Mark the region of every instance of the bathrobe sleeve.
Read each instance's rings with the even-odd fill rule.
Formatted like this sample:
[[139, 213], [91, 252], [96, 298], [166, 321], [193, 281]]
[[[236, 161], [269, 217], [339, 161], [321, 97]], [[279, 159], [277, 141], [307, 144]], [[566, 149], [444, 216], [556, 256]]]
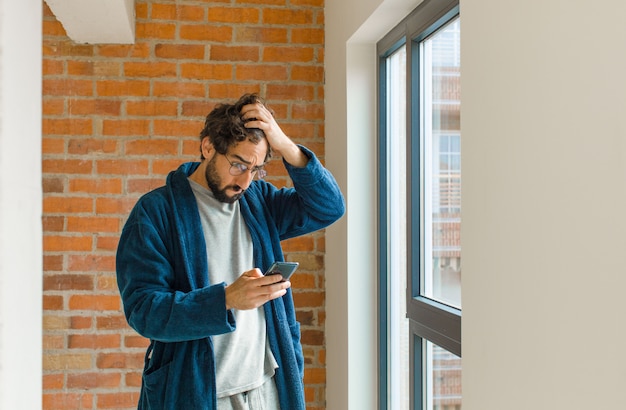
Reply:
[[[235, 330], [235, 321], [231, 311], [226, 310], [224, 283], [210, 285], [206, 276], [206, 257], [194, 258], [194, 250], [184, 249], [185, 241], [180, 239], [175, 215], [167, 199], [166, 190], [162, 189], [148, 194], [141, 199], [131, 213], [121, 235], [116, 259], [118, 283], [128, 323], [140, 334], [150, 339], [165, 342], [178, 342], [205, 338], [209, 336], [229, 332]], [[195, 238], [200, 242], [196, 247], [201, 250], [205, 239], [201, 235]]]

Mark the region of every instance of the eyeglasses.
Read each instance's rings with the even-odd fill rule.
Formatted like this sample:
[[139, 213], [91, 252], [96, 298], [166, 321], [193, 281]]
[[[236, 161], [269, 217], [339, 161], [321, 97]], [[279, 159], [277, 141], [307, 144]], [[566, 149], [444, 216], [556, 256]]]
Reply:
[[252, 175], [258, 179], [263, 179], [267, 175], [267, 171], [263, 167], [265, 166], [256, 166], [251, 168], [244, 164], [237, 162], [231, 162], [228, 157], [224, 154], [219, 154], [224, 156], [230, 165], [229, 172], [232, 176], [238, 176], [243, 174], [248, 171], [250, 171]]

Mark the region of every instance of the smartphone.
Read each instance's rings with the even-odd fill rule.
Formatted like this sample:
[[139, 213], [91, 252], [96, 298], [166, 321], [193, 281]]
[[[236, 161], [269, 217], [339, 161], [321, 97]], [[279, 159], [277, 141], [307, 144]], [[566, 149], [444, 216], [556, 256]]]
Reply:
[[282, 281], [288, 280], [298, 267], [299, 263], [297, 262], [274, 262], [266, 272], [265, 275], [279, 274], [283, 277]]

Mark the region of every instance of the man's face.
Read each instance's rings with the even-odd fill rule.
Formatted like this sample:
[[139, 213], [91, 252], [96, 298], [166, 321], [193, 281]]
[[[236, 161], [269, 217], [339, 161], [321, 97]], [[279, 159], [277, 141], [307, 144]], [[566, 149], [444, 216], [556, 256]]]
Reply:
[[233, 164], [241, 164], [245, 166], [249, 169], [253, 169], [257, 166], [263, 165], [267, 150], [267, 140], [261, 139], [257, 145], [247, 140], [237, 144], [228, 151], [225, 155], [217, 152], [208, 141], [207, 137], [202, 142], [206, 160], [205, 176], [208, 187], [219, 201], [227, 203], [234, 203], [242, 197], [244, 192], [249, 186], [255, 176], [248, 170], [239, 175], [232, 175], [230, 170]]

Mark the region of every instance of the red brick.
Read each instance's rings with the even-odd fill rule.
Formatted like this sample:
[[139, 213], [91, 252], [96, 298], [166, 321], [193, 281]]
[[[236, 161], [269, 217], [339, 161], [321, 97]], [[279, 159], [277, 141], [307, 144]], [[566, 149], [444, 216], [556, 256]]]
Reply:
[[290, 0], [290, 4], [294, 5], [295, 6], [309, 6], [320, 7], [320, 8], [324, 6], [324, 0]]
[[208, 10], [208, 20], [212, 22], [225, 23], [245, 23], [252, 24], [259, 23], [259, 10], [254, 8], [219, 7], [210, 7]]
[[69, 192], [94, 193], [106, 194], [121, 193], [122, 187], [121, 179], [94, 178], [96, 179], [78, 178], [74, 178], [69, 180]]
[[129, 160], [114, 159], [110, 160], [100, 160], [96, 162], [96, 167], [98, 174], [103, 175], [109, 174], [110, 175], [147, 175], [149, 171], [147, 160]]
[[233, 34], [233, 30], [230, 26], [202, 24], [200, 25], [180, 25], [180, 35], [181, 39], [186, 40], [206, 41], [223, 42], [228, 42], [232, 40]]
[[277, 24], [283, 24], [287, 23], [293, 25], [309, 24], [313, 23], [313, 11], [308, 9], [287, 9], [275, 8], [277, 9], [268, 8], [264, 10], [263, 17], [263, 23], [268, 25]]
[[114, 61], [68, 61], [67, 66], [67, 71], [69, 75], [80, 76], [119, 76], [121, 73], [121, 63]]
[[176, 29], [176, 25], [172, 24], [160, 23], [148, 23], [136, 22], [135, 28], [136, 32], [136, 37], [140, 39], [172, 39], [175, 37]]
[[295, 120], [324, 120], [324, 104], [294, 104], [292, 111], [292, 118]]
[[102, 120], [102, 134], [106, 136], [146, 136], [150, 135], [150, 125], [151, 121], [148, 119], [132, 119], [134, 120], [126, 119], [114, 120]]
[[151, 9], [151, 15], [152, 20], [175, 20], [177, 16], [177, 6], [174, 4], [165, 4], [153, 3]]
[[55, 20], [52, 21], [48, 20], [43, 21], [42, 31], [45, 36], [67, 36], [64, 28], [60, 22]]
[[260, 48], [257, 46], [239, 46], [213, 45], [210, 49], [210, 57], [211, 61], [259, 61], [260, 57]]
[[161, 139], [143, 139], [139, 140], [126, 141], [125, 145], [125, 151], [127, 155], [176, 155], [178, 152], [178, 147], [179, 143], [177, 140]]
[[64, 301], [63, 296], [45, 295], [43, 297], [43, 310], [47, 311], [60, 310], [64, 310]]
[[91, 212], [93, 209], [93, 199], [86, 197], [56, 197], [45, 197], [43, 201], [43, 209], [44, 213], [74, 213]]
[[64, 384], [64, 378], [65, 380], [64, 374], [47, 374], [43, 376], [43, 390], [57, 390], [62, 388]]
[[124, 316], [122, 315], [116, 315], [110, 316], [98, 317], [96, 325], [97, 329], [104, 330], [127, 329], [128, 325]]
[[215, 106], [215, 103], [202, 100], [200, 101], [186, 101], [182, 103], [182, 116], [200, 116], [204, 118]]
[[58, 60], [46, 59], [42, 59], [42, 73], [45, 78], [47, 76], [63, 74], [65, 70], [65, 65], [64, 61]]
[[172, 63], [161, 62], [157, 63], [153, 62], [128, 62], [124, 64], [124, 75], [127, 77], [175, 77], [177, 73], [176, 70], [176, 64]]
[[71, 275], [67, 274], [55, 275], [48, 275], [44, 274], [43, 283], [43, 287], [44, 291], [56, 290], [54, 291], [63, 290], [92, 290], [94, 287], [93, 275]]
[[43, 268], [45, 272], [50, 272], [59, 271], [63, 270], [64, 265], [63, 260], [64, 260], [62, 255], [43, 255]]
[[302, 81], [313, 82], [318, 83], [324, 81], [324, 70], [323, 66], [293, 66], [291, 70], [291, 79], [295, 81]]
[[302, 236], [283, 241], [281, 244], [284, 252], [309, 252], [315, 250], [313, 237], [310, 235]]
[[127, 191], [130, 193], [135, 193], [142, 194], [150, 191], [158, 187], [163, 186], [165, 182], [165, 178], [143, 178], [139, 179], [130, 179], [127, 183]]
[[42, 133], [48, 135], [90, 135], [92, 132], [92, 119], [87, 119], [69, 118], [67, 119], [43, 119], [42, 126]]
[[[118, 244], [119, 240], [119, 236], [109, 237], [100, 235], [96, 239], [96, 249], [100, 251], [104, 250], [107, 251], [116, 251]], [[128, 215], [128, 211], [123, 214]]]
[[148, 96], [150, 92], [150, 85], [149, 81], [133, 80], [118, 81], [108, 80], [96, 81], [96, 89], [97, 95], [101, 97], [124, 96]]
[[209, 85], [209, 97], [213, 99], [226, 100], [232, 101], [237, 99], [245, 93], [260, 93], [260, 87], [258, 84], [228, 83], [216, 83]]
[[[119, 236], [113, 236], [111, 237], [107, 236], [99, 235], [96, 239], [96, 250], [100, 251], [104, 250], [105, 251], [117, 251], [117, 245], [119, 241]], [[128, 212], [125, 212], [124, 215], [128, 215]]]
[[93, 395], [89, 393], [74, 393], [65, 392], [61, 393], [43, 393], [42, 408], [46, 410], [78, 410], [93, 409], [92, 402], [93, 404]]
[[115, 409], [128, 408], [133, 408], [137, 404], [139, 397], [139, 392], [133, 393], [97, 393], [97, 409], [107, 409], [111, 408]]
[[46, 216], [42, 218], [43, 231], [48, 232], [58, 232], [63, 231], [64, 227], [65, 218], [61, 216], [56, 217], [50, 216]]
[[127, 335], [124, 339], [124, 345], [125, 347], [134, 348], [147, 348], [150, 342], [149, 339], [144, 338], [144, 337], [137, 335]]
[[[190, 21], [201, 22], [206, 21], [206, 8], [202, 6], [184, 5], [178, 5], [177, 14], [177, 21]], [[227, 2], [231, 0], [221, 0], [223, 2]], [[220, 1], [213, 1], [214, 4]]]
[[237, 65], [236, 78], [238, 80], [278, 81], [286, 81], [288, 78], [288, 71], [286, 66], [282, 65]]
[[184, 162], [179, 159], [171, 159], [169, 160], [155, 160], [153, 163], [153, 173], [156, 175], [161, 175], [165, 176], [172, 171], [176, 169]]
[[182, 60], [192, 59], [193, 60], [200, 60], [204, 58], [205, 54], [205, 45], [185, 44], [172, 44], [165, 43], [155, 45], [155, 56], [159, 58]]
[[233, 76], [233, 68], [231, 64], [212, 64], [190, 63], [185, 64], [181, 64], [181, 77], [188, 79], [215, 80], [230, 80]]
[[304, 378], [305, 384], [320, 384], [326, 382], [326, 372], [324, 368], [306, 368], [304, 374]]
[[143, 352], [138, 354], [124, 353], [104, 353], [98, 354], [96, 361], [97, 361], [97, 368], [102, 369], [109, 369], [113, 368], [124, 369], [138, 369], [143, 368], [144, 356]]
[[68, 336], [68, 348], [73, 349], [95, 349], [118, 348], [121, 344], [121, 339], [120, 335], [112, 334], [74, 334]]
[[298, 43], [320, 45], [320, 46], [324, 44], [324, 28], [293, 28], [291, 36], [292, 43]]
[[50, 96], [93, 96], [93, 89], [94, 85], [92, 80], [74, 79], [45, 79], [44, 77], [42, 84], [44, 94]]
[[235, 3], [248, 4], [270, 5], [282, 5], [282, 6], [286, 5], [286, 0], [235, 0]]
[[69, 308], [72, 310], [94, 310], [98, 311], [119, 310], [120, 308], [120, 297], [116, 295], [115, 296], [107, 295], [71, 295], [69, 301]]
[[57, 138], [43, 137], [42, 140], [42, 150], [48, 154], [61, 154], [65, 153], [65, 139], [61, 137]]
[[93, 321], [91, 317], [85, 316], [72, 316], [70, 321], [71, 325], [71, 329], [90, 329]]
[[309, 47], [285, 46], [269, 46], [264, 48], [262, 61], [267, 62], [284, 62], [288, 63], [305, 62], [311, 62], [314, 58], [314, 52], [313, 48]]
[[65, 112], [65, 99], [59, 98], [44, 98], [42, 104], [42, 112], [43, 116], [60, 115]]
[[126, 111], [128, 115], [135, 116], [145, 116], [149, 117], [160, 116], [173, 116], [177, 115], [178, 109], [178, 101], [168, 101], [142, 100], [140, 101], [126, 101]]
[[90, 45], [77, 44], [70, 40], [65, 38], [57, 40], [47, 40], [43, 42], [43, 56], [68, 57], [91, 57], [94, 53], [94, 47]]
[[102, 217], [86, 216], [82, 217], [70, 216], [67, 219], [67, 232], [116, 232], [119, 230], [120, 222], [119, 218], [109, 217]]
[[294, 296], [294, 304], [299, 308], [308, 308], [323, 307], [325, 302], [325, 293], [312, 291], [313, 292], [297, 292], [297, 295]]
[[93, 246], [93, 242], [92, 238], [83, 236], [78, 237], [76, 236], [54, 235], [44, 235], [43, 242], [43, 249], [47, 252], [64, 251], [68, 252], [75, 251], [90, 251]]
[[269, 44], [276, 43], [288, 43], [288, 30], [284, 28], [276, 28], [267, 26], [257, 27], [251, 27], [241, 26], [236, 28], [235, 36], [237, 42], [248, 43], [252, 42], [257, 43], [265, 43]]
[[[112, 255], [99, 255], [96, 254], [92, 255], [68, 255], [68, 271], [94, 272], [113, 271], [115, 270], [115, 257]], [[91, 284], [93, 289], [93, 278]]]
[[99, 388], [116, 388], [120, 386], [121, 378], [121, 374], [117, 373], [89, 372], [77, 373], [68, 374], [67, 379], [67, 387], [70, 389], [74, 389], [89, 390]]
[[138, 372], [128, 372], [130, 373], [126, 373], [125, 377], [126, 383], [125, 383], [127, 387], [134, 387], [138, 388], [141, 386], [142, 382], [142, 373]]
[[196, 139], [203, 127], [203, 121], [170, 120], [154, 120], [154, 136], [161, 136], [170, 137], [174, 136], [189, 137]]
[[97, 99], [74, 98], [68, 100], [68, 106], [70, 115], [90, 115], [113, 116], [119, 116], [121, 113], [121, 101], [97, 98]]
[[158, 97], [174, 97], [178, 98], [197, 97], [201, 98], [205, 97], [205, 84], [203, 83], [175, 81], [177, 82], [155, 82], [153, 94]]
[[[111, 274], [102, 274], [98, 276], [97, 281], [97, 291], [100, 291], [110, 293], [112, 292], [117, 293], [118, 289], [116, 277], [114, 274], [110, 273]], [[114, 265], [114, 258], [112, 255], [111, 259], [113, 264], [112, 268], [106, 269], [110, 272], [115, 272]]]
[[95, 212], [99, 215], [112, 214], [116, 214], [127, 215], [131, 210], [137, 201], [137, 198], [124, 196], [124, 197], [115, 198], [107, 197], [97, 198]]
[[314, 88], [308, 85], [286, 84], [268, 84], [267, 89], [266, 98], [270, 100], [300, 100], [309, 101], [314, 98]]

